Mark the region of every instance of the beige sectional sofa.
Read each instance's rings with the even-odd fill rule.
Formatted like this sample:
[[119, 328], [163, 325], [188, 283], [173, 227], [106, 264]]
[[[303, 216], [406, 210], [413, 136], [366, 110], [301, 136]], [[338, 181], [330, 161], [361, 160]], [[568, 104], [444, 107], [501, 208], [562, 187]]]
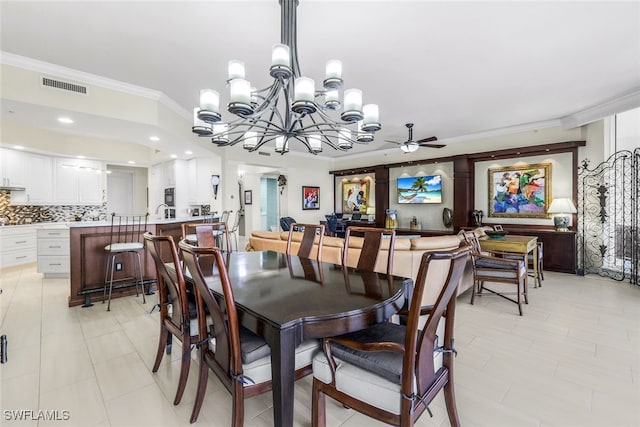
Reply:
[[[422, 256], [426, 251], [439, 251], [456, 249], [465, 243], [460, 235], [444, 235], [429, 237], [411, 237], [397, 236], [394, 248], [393, 274], [416, 279]], [[252, 251], [272, 250], [278, 252], [285, 253], [289, 232], [253, 231], [245, 250]], [[322, 261], [341, 265], [342, 254], [344, 247], [344, 239], [325, 236], [323, 242]], [[471, 265], [469, 264], [459, 285], [458, 296], [472, 286], [473, 280]], [[361, 246], [362, 238], [350, 237], [350, 260], [352, 251], [355, 259], [358, 250]], [[296, 254], [303, 233], [295, 232], [292, 238], [292, 252]], [[376, 270], [382, 272], [386, 271], [386, 255], [379, 258]], [[388, 249], [388, 240], [383, 243], [383, 250]], [[434, 290], [434, 299], [438, 291]]]

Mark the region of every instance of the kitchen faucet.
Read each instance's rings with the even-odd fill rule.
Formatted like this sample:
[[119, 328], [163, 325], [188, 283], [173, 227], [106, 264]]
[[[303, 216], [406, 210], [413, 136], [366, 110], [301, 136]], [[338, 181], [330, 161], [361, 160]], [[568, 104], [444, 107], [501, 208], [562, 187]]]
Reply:
[[166, 211], [166, 209], [170, 208], [169, 207], [167, 204], [163, 203], [161, 204], [160, 204], [156, 207], [155, 212], [156, 215], [159, 214], [160, 208], [164, 206]]

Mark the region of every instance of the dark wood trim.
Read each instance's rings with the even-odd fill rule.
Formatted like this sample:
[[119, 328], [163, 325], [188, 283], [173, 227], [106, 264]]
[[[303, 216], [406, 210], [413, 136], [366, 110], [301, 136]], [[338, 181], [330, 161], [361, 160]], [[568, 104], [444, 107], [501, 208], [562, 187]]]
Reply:
[[[435, 158], [413, 160], [402, 162], [331, 171], [329, 172], [333, 177], [369, 173], [375, 173], [376, 215], [376, 223], [377, 227], [383, 227], [386, 211], [389, 207], [389, 184], [389, 169], [394, 168], [448, 162], [454, 162], [454, 181], [453, 226], [455, 231], [463, 227], [472, 225], [471, 213], [474, 209], [475, 203], [475, 162], [542, 155], [548, 155], [564, 153], [571, 153], [573, 170], [572, 179], [573, 192], [572, 197], [575, 205], [577, 198], [577, 188], [578, 148], [586, 146], [586, 141], [570, 141], [482, 152]], [[577, 222], [577, 215], [573, 214], [573, 224]]]

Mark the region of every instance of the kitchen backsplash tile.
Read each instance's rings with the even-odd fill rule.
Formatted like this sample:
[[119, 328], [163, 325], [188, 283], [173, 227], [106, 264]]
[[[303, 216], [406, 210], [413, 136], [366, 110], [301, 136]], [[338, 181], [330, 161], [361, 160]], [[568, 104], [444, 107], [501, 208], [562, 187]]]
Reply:
[[0, 223], [4, 222], [5, 225], [34, 223], [43, 222], [57, 222], [80, 221], [107, 220], [106, 204], [86, 206], [70, 206], [72, 205], [52, 206], [10, 205], [11, 192], [4, 190], [0, 190]]

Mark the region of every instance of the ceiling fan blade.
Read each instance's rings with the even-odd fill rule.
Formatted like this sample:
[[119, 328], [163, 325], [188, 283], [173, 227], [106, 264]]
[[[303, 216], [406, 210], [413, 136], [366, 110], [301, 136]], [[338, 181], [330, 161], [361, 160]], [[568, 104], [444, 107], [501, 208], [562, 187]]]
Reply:
[[434, 144], [422, 143], [417, 144], [421, 147], [439, 148], [442, 148], [446, 146], [446, 144]]
[[436, 136], [432, 136], [430, 137], [421, 139], [416, 141], [416, 142], [421, 143], [436, 141], [437, 139], [437, 137]]
[[401, 145], [405, 143], [389, 140], [383, 140], [386, 142], [393, 143], [399, 145]]

